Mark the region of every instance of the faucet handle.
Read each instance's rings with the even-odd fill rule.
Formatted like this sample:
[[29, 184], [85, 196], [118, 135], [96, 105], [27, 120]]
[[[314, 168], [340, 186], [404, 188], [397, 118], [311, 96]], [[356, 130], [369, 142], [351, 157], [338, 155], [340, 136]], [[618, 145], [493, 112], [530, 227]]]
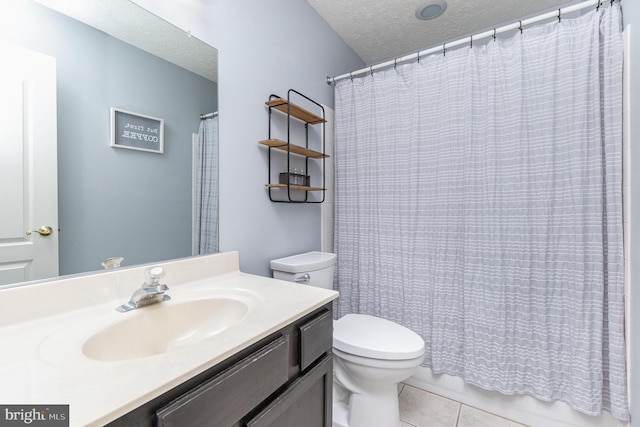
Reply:
[[158, 285], [160, 280], [166, 273], [163, 267], [158, 266], [148, 268], [145, 272], [145, 286], [153, 286]]

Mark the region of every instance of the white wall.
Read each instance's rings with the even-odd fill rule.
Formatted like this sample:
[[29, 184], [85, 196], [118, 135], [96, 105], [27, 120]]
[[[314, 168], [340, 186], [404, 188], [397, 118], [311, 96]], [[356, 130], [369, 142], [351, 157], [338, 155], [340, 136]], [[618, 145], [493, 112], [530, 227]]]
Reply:
[[327, 77], [361, 68], [364, 64], [311, 7], [305, 0], [251, 0], [237, 1], [201, 0], [157, 2], [153, 0], [134, 0], [139, 4], [217, 48], [219, 55], [220, 169], [220, 251], [239, 250], [241, 271], [270, 276], [268, 260], [310, 250], [320, 250], [321, 234], [320, 222], [321, 204], [287, 204], [270, 202], [264, 186], [267, 181], [267, 153], [256, 141], [267, 138], [268, 116], [264, 103], [272, 93], [286, 97], [288, 88], [296, 89], [320, 103], [333, 107], [333, 88], [325, 83]]
[[[640, 1], [623, 1], [622, 4], [625, 29], [629, 32], [629, 40], [630, 46], [628, 58], [629, 62], [624, 68], [630, 70], [629, 99], [629, 106], [625, 108], [630, 118], [629, 127], [630, 136], [629, 151], [625, 150], [625, 154], [629, 153], [630, 161], [629, 175], [630, 179], [629, 220], [630, 224], [640, 224], [640, 197], [634, 193], [640, 191], [640, 168], [634, 166], [640, 164], [640, 147], [636, 144], [640, 129], [640, 121], [636, 119], [640, 113], [640, 107], [638, 103], [640, 99]], [[631, 425], [635, 427], [640, 426], [640, 291], [637, 287], [640, 276], [640, 240], [636, 236], [632, 228], [628, 246], [630, 251], [626, 255], [626, 259], [630, 264], [630, 290], [627, 303], [629, 310], [628, 326], [629, 346], [630, 393]]]

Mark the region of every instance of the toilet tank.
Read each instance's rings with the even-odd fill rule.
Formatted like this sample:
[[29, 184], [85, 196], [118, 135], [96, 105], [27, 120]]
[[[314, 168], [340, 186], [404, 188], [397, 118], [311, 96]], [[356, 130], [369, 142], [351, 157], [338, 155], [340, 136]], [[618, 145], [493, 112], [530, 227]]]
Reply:
[[333, 289], [334, 264], [335, 266], [336, 254], [314, 251], [273, 260], [270, 263], [274, 278], [329, 289]]

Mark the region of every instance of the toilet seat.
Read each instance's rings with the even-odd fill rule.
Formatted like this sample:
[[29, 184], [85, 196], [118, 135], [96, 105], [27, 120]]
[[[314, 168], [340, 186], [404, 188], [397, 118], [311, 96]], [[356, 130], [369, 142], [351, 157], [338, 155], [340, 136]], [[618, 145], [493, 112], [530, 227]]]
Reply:
[[386, 360], [404, 360], [422, 357], [425, 351], [425, 343], [419, 335], [405, 327], [390, 321], [372, 316], [359, 314], [348, 314], [337, 320], [334, 324], [333, 347], [342, 352], [362, 357]]
[[344, 352], [335, 348], [334, 347], [333, 352], [336, 359], [346, 360], [352, 363], [373, 368], [387, 369], [389, 370], [414, 368], [420, 365], [424, 359], [424, 355], [422, 354], [418, 357], [411, 359], [398, 359], [394, 360], [366, 357]]

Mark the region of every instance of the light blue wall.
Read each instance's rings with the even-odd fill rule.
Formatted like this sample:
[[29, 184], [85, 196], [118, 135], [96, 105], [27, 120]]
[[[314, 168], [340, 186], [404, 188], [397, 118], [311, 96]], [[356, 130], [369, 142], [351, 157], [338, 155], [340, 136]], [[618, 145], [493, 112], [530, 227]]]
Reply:
[[270, 202], [264, 186], [267, 180], [267, 152], [258, 146], [258, 141], [268, 136], [268, 114], [264, 104], [272, 93], [285, 96], [288, 89], [293, 88], [322, 103], [333, 106], [333, 88], [325, 84], [326, 77], [361, 68], [364, 64], [357, 56], [317, 14], [306, 1], [297, 0], [184, 2], [180, 5], [171, 1], [159, 3], [152, 0], [135, 1], [219, 49], [220, 160], [220, 247], [222, 251], [239, 250], [241, 271], [270, 276], [269, 259], [320, 248], [320, 204], [283, 204]]
[[241, 2], [224, 2], [221, 36], [218, 44], [220, 51], [220, 102], [223, 118], [221, 124], [221, 202], [221, 250], [240, 250], [241, 268], [248, 272], [270, 275], [269, 260], [301, 252], [320, 249], [320, 222], [321, 206], [317, 204], [282, 204], [269, 202], [264, 185], [267, 179], [266, 151], [258, 148], [257, 141], [267, 137], [267, 112], [264, 103], [272, 93], [284, 96], [289, 88], [299, 90], [318, 102], [333, 106], [333, 88], [325, 84], [326, 77], [363, 67], [363, 63], [305, 1], [280, 0], [268, 2], [254, 0]]
[[[100, 261], [111, 256], [124, 256], [124, 266], [191, 255], [192, 134], [199, 129], [199, 114], [217, 110], [217, 85], [212, 82], [113, 38], [99, 31], [31, 2], [24, 2], [27, 19], [20, 27], [22, 32], [14, 32], [12, 41], [56, 58], [57, 68], [60, 275], [101, 269]], [[161, 154], [110, 148], [110, 106], [165, 119], [165, 153]]]

